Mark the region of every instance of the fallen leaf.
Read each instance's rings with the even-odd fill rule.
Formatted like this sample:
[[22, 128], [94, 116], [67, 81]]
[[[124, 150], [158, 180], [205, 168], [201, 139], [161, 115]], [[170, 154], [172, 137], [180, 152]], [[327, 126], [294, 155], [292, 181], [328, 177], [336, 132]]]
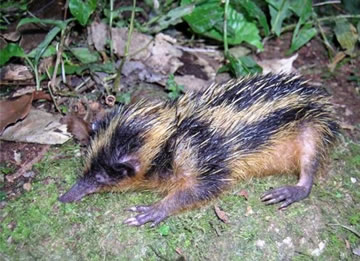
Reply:
[[31, 106], [33, 98], [33, 94], [28, 94], [14, 100], [10, 100], [0, 101], [0, 135], [2, 134], [4, 130], [7, 126], [16, 122], [19, 120], [24, 119], [28, 114], [31, 108]]
[[14, 151], [14, 159], [16, 163], [16, 164], [20, 165], [21, 163], [21, 153], [16, 151]]
[[180, 248], [176, 248], [175, 250], [177, 254], [181, 255], [182, 256], [183, 255], [181, 249]]
[[360, 256], [360, 246], [354, 249], [353, 250], [353, 254], [359, 256]]
[[252, 206], [247, 206], [247, 210], [246, 211], [245, 216], [250, 216], [250, 215], [254, 214], [254, 212], [251, 207]]
[[25, 183], [24, 185], [23, 183], [23, 187], [26, 191], [30, 191], [32, 187], [30, 183]]
[[217, 206], [214, 207], [215, 211], [215, 212], [217, 216], [222, 222], [227, 223], [228, 223], [229, 220], [228, 219], [226, 212], [223, 211]]
[[338, 52], [332, 60], [330, 64], [328, 64], [328, 67], [331, 72], [333, 72], [335, 69], [337, 64], [341, 61], [346, 57], [346, 54], [343, 52]]
[[263, 69], [262, 73], [265, 74], [272, 72], [270, 73], [290, 73], [294, 71], [293, 62], [297, 59], [298, 55], [299, 54], [296, 54], [288, 58], [278, 59], [274, 59], [258, 61], [257, 62], [262, 68]]
[[91, 33], [89, 39], [90, 40], [91, 40], [94, 45], [96, 50], [100, 51], [104, 51], [105, 50], [105, 46], [108, 38], [108, 27], [106, 24], [97, 22], [96, 21], [91, 24], [89, 29]]
[[66, 124], [67, 128], [67, 131], [73, 135], [75, 139], [79, 141], [81, 144], [86, 145], [89, 143], [91, 129], [88, 122], [87, 122], [83, 119], [73, 113], [70, 113], [62, 118], [60, 121], [61, 123]]
[[150, 53], [150, 57], [143, 60], [146, 65], [151, 68], [156, 72], [166, 75], [176, 72], [179, 67], [183, 65], [179, 58], [182, 56], [182, 51], [175, 47], [174, 44], [177, 41], [166, 34], [158, 33], [155, 38], [154, 44], [148, 49]]
[[0, 138], [4, 140], [22, 142], [29, 142], [43, 144], [62, 144], [70, 139], [71, 135], [66, 131], [66, 125], [59, 123], [61, 115], [55, 115], [36, 109], [32, 109], [26, 118], [22, 121], [12, 126], [7, 127]]
[[198, 91], [209, 86], [210, 81], [206, 81], [202, 79], [200, 79], [192, 75], [186, 75], [182, 76], [175, 76], [175, 82], [179, 85], [183, 85], [186, 92], [187, 91]]
[[248, 194], [247, 190], [244, 189], [242, 190], [237, 194], [240, 196], [244, 197], [246, 201], [247, 199], [248, 201]]
[[23, 65], [19, 65], [11, 64], [6, 66], [1, 69], [0, 78], [1, 80], [14, 81], [20, 81], [31, 80], [33, 79], [33, 75], [27, 67]]
[[345, 244], [347, 249], [351, 249], [351, 246], [349, 241], [345, 239]]
[[[140, 60], [146, 60], [151, 54], [148, 48], [151, 48], [151, 44], [149, 44], [153, 39], [152, 37], [147, 35], [136, 32], [133, 32], [131, 38], [129, 52], [131, 59]], [[114, 53], [121, 57], [124, 57], [124, 52], [125, 46], [127, 42], [128, 36], [128, 30], [124, 28], [112, 28], [112, 37], [113, 43]]]

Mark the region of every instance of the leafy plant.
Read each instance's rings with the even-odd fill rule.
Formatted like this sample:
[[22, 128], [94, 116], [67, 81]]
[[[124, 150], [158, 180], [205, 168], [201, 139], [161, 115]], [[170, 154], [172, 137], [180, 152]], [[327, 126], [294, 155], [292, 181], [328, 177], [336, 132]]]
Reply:
[[79, 0], [70, 0], [69, 3], [69, 8], [71, 13], [82, 26], [86, 26], [87, 23], [90, 16], [94, 11], [96, 8], [97, 4], [97, 0], [85, 0], [87, 1]]
[[[224, 21], [225, 7], [221, 1], [216, 0], [202, 1], [198, 0], [194, 1], [190, 0], [182, 0], [180, 4], [185, 5], [195, 2], [196, 6], [191, 14], [184, 16], [184, 20], [187, 22], [194, 32], [219, 41], [223, 41], [224, 37]], [[259, 32], [259, 30], [256, 24], [256, 20], [250, 18], [254, 17], [256, 11], [250, 11], [248, 18], [242, 13], [240, 13], [230, 2], [227, 19], [227, 32], [226, 36], [229, 44], [235, 45], [244, 42], [246, 42], [256, 47], [261, 50], [263, 49]], [[266, 22], [264, 16], [259, 17], [263, 26]], [[245, 4], [245, 1], [238, 1], [239, 4]], [[258, 12], [263, 14], [260, 9], [256, 9]], [[251, 8], [244, 8], [245, 11]], [[254, 2], [252, 6], [256, 6]]]
[[116, 96], [116, 101], [126, 105], [130, 103], [131, 101], [131, 94], [128, 92], [124, 92], [126, 93], [122, 93]]
[[262, 72], [262, 68], [249, 56], [244, 56], [237, 58], [231, 55], [228, 55], [228, 57], [229, 63], [219, 69], [219, 72], [222, 72], [229, 71], [234, 75], [237, 77], [245, 76], [251, 74], [261, 73]]
[[59, 32], [63, 35], [65, 31], [66, 27], [69, 22], [74, 19], [69, 19], [65, 21], [54, 20], [50, 19], [29, 18], [25, 18], [19, 21], [17, 26], [18, 28], [25, 24], [32, 23], [37, 23], [54, 25], [54, 26], [47, 35], [44, 40], [36, 49], [31, 52], [31, 56], [25, 54], [21, 47], [17, 45], [16, 47], [14, 46], [11, 47], [14, 51], [12, 55], [7, 59], [9, 59], [13, 56], [19, 56], [19, 54], [26, 60], [32, 69], [34, 73], [36, 82], [36, 89], [39, 90], [40, 88], [40, 78], [38, 72], [38, 67], [39, 61], [42, 56], [48, 48], [50, 44]]
[[169, 90], [168, 97], [172, 100], [174, 100], [178, 98], [184, 90], [184, 86], [182, 85], [178, 85], [176, 82], [173, 74], [170, 74], [168, 79], [166, 83], [166, 90]]

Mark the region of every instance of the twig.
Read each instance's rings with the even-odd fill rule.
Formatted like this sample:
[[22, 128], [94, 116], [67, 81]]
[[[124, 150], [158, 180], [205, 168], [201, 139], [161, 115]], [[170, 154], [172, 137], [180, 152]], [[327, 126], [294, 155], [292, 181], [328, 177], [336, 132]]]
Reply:
[[[54, 95], [53, 93], [53, 89], [51, 87], [51, 82], [48, 82], [48, 89], [53, 102], [56, 110], [61, 113], [61, 111], [58, 106]], [[50, 78], [50, 74], [48, 70], [46, 70], [46, 72], [49, 78]]]
[[183, 46], [177, 45], [174, 46], [174, 47], [180, 50], [185, 51], [190, 53], [194, 52], [199, 53], [217, 53], [220, 51], [216, 49], [218, 47], [210, 48], [191, 48]]
[[134, 21], [136, 4], [136, 0], [133, 0], [133, 7], [131, 15], [130, 26], [128, 32], [127, 42], [124, 49], [124, 55], [122, 60], [117, 71], [117, 75], [114, 82], [113, 90], [119, 90], [120, 82], [121, 78], [121, 74], [123, 66], [127, 58], [130, 45], [131, 41], [131, 38], [134, 27]]
[[113, 10], [114, 0], [110, 0], [110, 10], [109, 27], [110, 43], [110, 56], [112, 61], [114, 61], [113, 44], [112, 28], [113, 20]]
[[[338, 16], [334, 16], [324, 17], [317, 19], [317, 22], [325, 22], [333, 20], [344, 19], [360, 19], [360, 15], [340, 15]], [[284, 26], [282, 30], [281, 29], [281, 33], [283, 33], [290, 30], [294, 29], [296, 26], [296, 24], [289, 24], [291, 25]], [[303, 24], [305, 25], [303, 26], [316, 23], [316, 21], [309, 21]]]
[[329, 0], [331, 1], [327, 1], [318, 3], [315, 3], [314, 2], [313, 7], [325, 5], [330, 4], [341, 4], [341, 1], [339, 0]]
[[[66, 36], [66, 28], [61, 30], [61, 36], [60, 43], [58, 46], [56, 61], [55, 63], [53, 75], [50, 82], [50, 88], [54, 88], [51, 90], [55, 91], [56, 89], [56, 80], [58, 68], [61, 60], [63, 49], [64, 44]], [[70, 28], [70, 25], [69, 26]]]
[[352, 228], [351, 227], [340, 224], [327, 224], [330, 226], [339, 226], [343, 228], [348, 230], [353, 233], [358, 237], [360, 238], [360, 233], [355, 230]]
[[66, 0], [66, 2], [64, 6], [64, 13], [63, 20], [66, 20], [67, 19], [67, 15], [69, 3], [69, 0]]
[[86, 79], [73, 89], [78, 92], [82, 86], [83, 86], [88, 82], [89, 82], [91, 78], [89, 77], [86, 78]]

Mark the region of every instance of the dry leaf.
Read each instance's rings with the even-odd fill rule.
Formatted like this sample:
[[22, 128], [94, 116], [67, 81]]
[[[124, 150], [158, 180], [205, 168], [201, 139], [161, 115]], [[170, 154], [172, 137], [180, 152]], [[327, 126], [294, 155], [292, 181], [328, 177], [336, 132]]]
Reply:
[[[144, 60], [148, 58], [151, 54], [150, 53], [149, 48], [151, 48], [151, 44], [149, 44], [153, 38], [147, 35], [135, 32], [133, 32], [131, 38], [129, 52], [131, 59], [140, 60]], [[114, 53], [121, 57], [124, 56], [124, 50], [128, 37], [128, 30], [125, 28], [112, 28], [112, 36], [114, 51]]]
[[93, 22], [90, 26], [89, 30], [90, 30], [91, 33], [89, 34], [90, 36], [88, 39], [92, 41], [93, 45], [94, 45], [96, 50], [100, 51], [104, 51], [105, 50], [105, 46], [108, 38], [108, 27], [106, 24], [97, 22]]
[[242, 190], [237, 194], [240, 196], [244, 197], [246, 201], [247, 199], [248, 201], [248, 194], [247, 190], [244, 189]]
[[13, 81], [20, 81], [31, 80], [33, 79], [33, 75], [29, 70], [27, 66], [11, 64], [6, 66], [1, 69], [0, 79], [2, 80]]
[[175, 76], [175, 82], [179, 85], [183, 85], [185, 91], [198, 91], [209, 86], [210, 81], [206, 81], [202, 79], [200, 79], [192, 75], [185, 75], [183, 76]]
[[360, 256], [360, 246], [354, 249], [353, 250], [353, 254], [359, 256]]
[[77, 139], [81, 144], [86, 145], [89, 143], [91, 129], [88, 122], [87, 122], [78, 116], [73, 113], [70, 113], [61, 119], [60, 122], [67, 125], [67, 131], [73, 135], [75, 139]]
[[251, 207], [252, 206], [248, 206], [246, 211], [245, 216], [249, 216], [253, 214], [254, 214], [254, 212]]
[[23, 183], [23, 187], [26, 191], [30, 191], [32, 187], [30, 183], [25, 183], [24, 185]]
[[154, 43], [149, 50], [151, 55], [148, 59], [144, 60], [145, 65], [152, 69], [156, 72], [166, 75], [176, 72], [179, 67], [183, 65], [179, 58], [183, 55], [182, 51], [175, 47], [174, 43], [176, 40], [166, 35], [160, 33], [156, 35]]
[[338, 52], [332, 60], [330, 64], [328, 64], [328, 67], [331, 72], [333, 72], [335, 69], [337, 64], [341, 61], [346, 57], [346, 54], [343, 52]]
[[4, 130], [7, 126], [16, 122], [19, 120], [24, 119], [28, 114], [31, 108], [31, 106], [33, 98], [33, 94], [28, 94], [14, 100], [10, 100], [0, 101], [0, 135], [2, 134]]
[[217, 206], [214, 207], [215, 211], [215, 212], [217, 216], [222, 222], [227, 223], [228, 223], [229, 220], [228, 219], [226, 212], [225, 212], [221, 210], [219, 210], [221, 209]]
[[297, 59], [298, 55], [299, 54], [296, 54], [288, 58], [278, 59], [274, 59], [258, 61], [257, 62], [263, 69], [262, 73], [265, 74], [272, 72], [273, 73], [290, 73], [294, 71], [293, 62]]
[[62, 144], [71, 138], [70, 134], [66, 132], [66, 125], [62, 124], [59, 121], [62, 115], [55, 115], [36, 109], [32, 109], [26, 118], [20, 122], [12, 126], [7, 127], [0, 138], [4, 140], [22, 142], [29, 142], [43, 144]]

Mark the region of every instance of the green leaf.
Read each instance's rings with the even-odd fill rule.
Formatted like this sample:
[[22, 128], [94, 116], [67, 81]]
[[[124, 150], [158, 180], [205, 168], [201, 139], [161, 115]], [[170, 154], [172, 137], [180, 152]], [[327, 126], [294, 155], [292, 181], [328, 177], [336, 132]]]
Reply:
[[289, 9], [295, 13], [300, 19], [300, 20], [303, 24], [306, 20], [308, 20], [312, 14], [313, 10], [312, 5], [312, 0], [301, 0], [303, 1], [295, 0], [290, 0], [289, 3]]
[[279, 36], [281, 32], [282, 24], [285, 18], [289, 17], [292, 14], [289, 10], [289, 1], [287, 0], [266, 0], [269, 4], [269, 9], [271, 17], [271, 31], [275, 33], [278, 37]]
[[262, 68], [249, 56], [244, 56], [237, 59], [233, 57], [229, 57], [231, 67], [231, 71], [235, 74], [236, 77], [244, 76], [246, 75], [260, 73], [262, 72]]
[[124, 104], [130, 104], [131, 100], [131, 94], [130, 92], [126, 92], [116, 96], [116, 101], [121, 103]]
[[71, 13], [79, 22], [82, 26], [86, 25], [90, 16], [94, 11], [96, 9], [97, 1], [98, 0], [89, 0], [85, 1], [81, 0], [70, 0], [69, 3], [69, 8]]
[[[56, 54], [56, 52], [57, 52], [55, 47], [51, 45], [49, 45], [43, 53], [41, 57], [48, 57]], [[28, 52], [27, 57], [31, 58], [35, 58], [36, 52], [37, 52], [37, 48], [35, 49], [33, 49], [29, 54]]]
[[304, 23], [309, 19], [312, 14], [313, 11], [312, 6], [312, 0], [306, 0], [302, 1], [294, 0], [290, 0], [290, 7], [289, 7], [299, 18], [298, 22], [293, 33], [292, 40], [292, 42], [294, 42], [296, 37], [298, 36], [299, 30]]
[[158, 19], [156, 25], [151, 27], [150, 30], [151, 33], [156, 33], [161, 31], [165, 29], [171, 25], [174, 25], [182, 21], [180, 19], [186, 15], [189, 15], [194, 10], [195, 6], [194, 4], [190, 4], [188, 5], [180, 6], [174, 9], [173, 9], [163, 16]]
[[171, 228], [167, 225], [161, 225], [158, 230], [159, 232], [162, 236], [166, 236], [169, 235], [170, 229]]
[[[219, 41], [223, 41], [224, 15], [224, 6], [222, 6], [220, 1], [209, 0], [197, 5], [192, 13], [184, 17], [184, 19], [190, 26], [193, 30], [195, 32]], [[262, 51], [263, 47], [257, 26], [253, 23], [247, 21], [243, 14], [239, 13], [231, 6], [229, 6], [227, 19], [228, 43], [232, 45], [236, 45], [245, 42], [255, 46]], [[186, 4], [190, 3], [190, 0], [183, 0], [181, 4]]]
[[249, 16], [253, 18], [258, 20], [260, 24], [264, 29], [264, 34], [267, 36], [270, 32], [266, 17], [263, 11], [257, 6], [255, 2], [248, 0], [239, 0], [235, 1], [237, 2], [245, 9]]
[[[263, 50], [263, 46], [261, 42], [261, 39], [259, 35], [259, 31], [256, 24], [247, 21], [245, 17], [240, 13], [230, 6], [229, 5], [228, 21], [227, 23], [230, 36], [228, 39], [228, 43], [234, 45], [239, 44], [245, 41], [250, 44], [257, 47], [258, 49]], [[221, 28], [221, 33], [223, 33], [223, 25]]]
[[30, 18], [25, 18], [21, 19], [17, 26], [17, 28], [25, 24], [32, 23], [48, 24], [57, 26], [58, 27], [61, 29], [63, 29], [65, 28], [67, 24], [70, 20], [63, 21], [50, 19], [41, 19], [34, 17]]
[[35, 56], [34, 61], [35, 59], [35, 64], [37, 64], [40, 58], [48, 47], [51, 42], [60, 31], [60, 28], [58, 27], [54, 27], [47, 35], [44, 40], [35, 50]]
[[[123, 6], [117, 9], [112, 11], [113, 17], [115, 18], [120, 16], [122, 12], [128, 11], [132, 11], [133, 9], [133, 7], [131, 6]], [[136, 12], [140, 12], [142, 13], [146, 16], [147, 14], [144, 10], [144, 9], [140, 7], [136, 7], [134, 11]], [[104, 14], [106, 17], [110, 17], [110, 13], [111, 15], [110, 9], [104, 9]]]
[[165, 89], [171, 91], [168, 93], [168, 97], [172, 100], [174, 100], [178, 98], [184, 90], [184, 86], [182, 85], [178, 85], [176, 82], [173, 74], [170, 74], [168, 80], [167, 80]]
[[116, 68], [115, 64], [111, 62], [108, 62], [104, 64], [99, 64], [97, 63], [88, 65], [89, 69], [93, 72], [103, 72], [111, 74], [109, 73], [114, 73], [116, 72]]
[[[200, 34], [204, 34], [213, 28], [217, 24], [223, 22], [224, 16], [224, 9], [221, 5], [220, 1], [214, 0], [209, 0], [197, 5], [193, 11], [190, 15], [184, 16], [184, 20], [189, 24], [193, 31]], [[183, 0], [180, 5], [186, 5], [194, 2], [190, 0]]]
[[290, 50], [288, 51], [288, 55], [289, 54], [295, 51], [304, 45], [308, 42], [317, 34], [317, 30], [314, 28], [310, 26], [304, 26], [298, 33], [296, 37], [293, 40], [291, 44]]
[[353, 55], [354, 49], [355, 49], [355, 45], [358, 39], [358, 33], [355, 27], [346, 20], [344, 19], [338, 19], [340, 20], [336, 20], [336, 25], [334, 29], [335, 34], [338, 41], [343, 49], [345, 49], [347, 54], [352, 55]]
[[80, 47], [75, 47], [77, 48], [72, 48], [70, 49], [71, 51], [74, 55], [81, 63], [86, 64], [97, 62], [99, 58], [99, 56], [97, 52], [91, 52], [88, 48]]
[[11, 57], [23, 57], [25, 56], [25, 52], [24, 51], [19, 45], [12, 43], [8, 44], [4, 47], [4, 48], [0, 50], [0, 66], [4, 65], [6, 63], [10, 60]]

